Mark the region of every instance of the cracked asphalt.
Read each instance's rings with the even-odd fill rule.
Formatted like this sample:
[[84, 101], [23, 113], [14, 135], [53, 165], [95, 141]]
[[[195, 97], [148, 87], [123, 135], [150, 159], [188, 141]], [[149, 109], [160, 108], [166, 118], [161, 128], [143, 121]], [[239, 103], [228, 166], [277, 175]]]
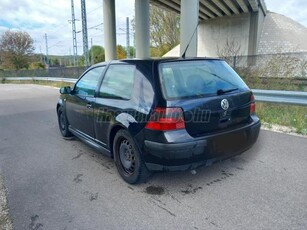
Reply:
[[57, 230], [134, 229], [301, 229], [307, 229], [307, 138], [271, 132], [262, 130], [257, 144], [247, 152], [235, 158], [207, 167], [198, 169], [195, 175], [189, 172], [171, 173], [161, 173], [153, 175], [147, 183], [135, 186], [128, 185], [119, 176], [112, 160], [96, 152], [78, 140], [64, 140], [59, 133], [55, 109], [59, 91], [53, 88], [34, 85], [0, 85], [0, 173], [4, 178], [5, 185], [8, 191], [7, 198], [14, 229], [21, 230], [27, 229], [34, 230], [53, 229]]

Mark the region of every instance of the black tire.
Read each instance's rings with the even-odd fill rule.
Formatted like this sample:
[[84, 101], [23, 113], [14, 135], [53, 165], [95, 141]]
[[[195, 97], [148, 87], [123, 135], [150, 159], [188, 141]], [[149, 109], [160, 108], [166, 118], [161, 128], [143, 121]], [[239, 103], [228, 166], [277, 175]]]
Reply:
[[60, 106], [58, 109], [57, 113], [58, 117], [58, 121], [59, 127], [61, 133], [64, 138], [72, 137], [73, 135], [69, 130], [68, 128], [69, 124], [65, 113], [63, 109], [64, 108]]
[[138, 149], [128, 131], [122, 129], [117, 132], [114, 139], [113, 146], [113, 150], [115, 163], [118, 171], [120, 175], [127, 183], [131, 184], [135, 184], [144, 182], [151, 175], [147, 168], [144, 162]]

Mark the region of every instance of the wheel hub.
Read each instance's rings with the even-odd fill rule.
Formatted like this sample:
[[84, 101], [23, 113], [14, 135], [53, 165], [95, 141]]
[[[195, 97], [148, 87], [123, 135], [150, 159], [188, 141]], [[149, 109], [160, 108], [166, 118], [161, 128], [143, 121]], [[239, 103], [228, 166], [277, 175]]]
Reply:
[[120, 161], [124, 169], [127, 173], [133, 173], [134, 171], [134, 155], [133, 150], [131, 145], [127, 140], [123, 140], [120, 145], [119, 152], [120, 157]]

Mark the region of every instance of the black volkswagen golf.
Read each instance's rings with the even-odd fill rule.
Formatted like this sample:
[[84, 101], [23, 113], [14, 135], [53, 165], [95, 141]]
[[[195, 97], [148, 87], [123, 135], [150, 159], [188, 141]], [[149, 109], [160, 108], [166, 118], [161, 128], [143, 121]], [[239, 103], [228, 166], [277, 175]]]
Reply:
[[113, 157], [119, 173], [125, 181], [132, 184], [142, 182], [154, 171], [170, 171], [191, 170], [203, 165], [210, 165], [214, 162], [229, 158], [243, 152], [252, 146], [257, 140], [261, 124], [255, 113], [255, 101], [252, 92], [234, 70], [224, 60], [203, 58], [174, 58], [172, 59], [148, 59], [140, 60], [134, 59], [99, 63], [89, 68], [78, 80], [73, 88], [65, 87], [60, 89], [61, 95], [57, 105], [58, 120], [61, 133], [64, 137], [76, 136], [99, 151]]

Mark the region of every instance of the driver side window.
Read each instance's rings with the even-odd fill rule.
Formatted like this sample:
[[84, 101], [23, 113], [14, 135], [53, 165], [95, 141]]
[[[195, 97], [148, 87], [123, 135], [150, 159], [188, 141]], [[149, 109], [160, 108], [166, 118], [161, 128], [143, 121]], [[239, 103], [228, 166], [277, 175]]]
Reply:
[[77, 83], [75, 86], [74, 91], [76, 95], [85, 96], [94, 96], [96, 87], [97, 87], [98, 82], [105, 68], [105, 66], [101, 66], [90, 70], [82, 76], [82, 77]]

